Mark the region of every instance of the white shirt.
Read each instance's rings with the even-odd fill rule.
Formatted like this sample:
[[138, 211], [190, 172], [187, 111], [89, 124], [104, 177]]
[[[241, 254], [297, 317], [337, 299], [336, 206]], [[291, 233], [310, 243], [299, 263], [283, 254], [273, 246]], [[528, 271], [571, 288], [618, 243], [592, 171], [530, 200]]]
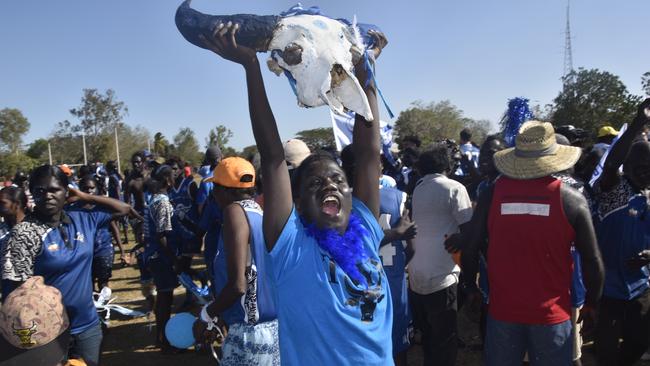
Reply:
[[408, 266], [410, 290], [422, 295], [430, 294], [446, 288], [458, 282], [460, 270], [444, 247], [445, 236], [457, 233], [459, 225], [468, 222], [472, 215], [472, 208], [469, 196], [463, 185], [440, 174], [429, 174], [421, 179], [414, 190], [412, 203], [413, 221], [418, 225], [418, 233], [414, 240], [414, 255]]

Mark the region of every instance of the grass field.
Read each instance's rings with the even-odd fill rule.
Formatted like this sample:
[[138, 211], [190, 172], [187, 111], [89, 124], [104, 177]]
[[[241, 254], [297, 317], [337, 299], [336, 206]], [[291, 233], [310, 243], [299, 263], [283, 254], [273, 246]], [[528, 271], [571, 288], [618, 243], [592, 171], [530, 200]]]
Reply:
[[[155, 346], [154, 317], [133, 319], [119, 318], [117, 313], [113, 318], [104, 338], [101, 364], [107, 366], [161, 366], [184, 365], [200, 366], [217, 364], [206, 352], [190, 350], [180, 354], [170, 355], [163, 355]], [[113, 278], [110, 285], [117, 304], [134, 309], [141, 310], [145, 308], [145, 302], [140, 292], [139, 281], [139, 273], [135, 267], [120, 268], [116, 266], [113, 272]], [[457, 366], [477, 366], [481, 364], [480, 340], [478, 334], [478, 324], [463, 309], [459, 316], [459, 330], [461, 339], [467, 344], [459, 350]], [[409, 365], [421, 365], [421, 353], [419, 345], [414, 345], [409, 352]], [[586, 346], [584, 349], [583, 366], [595, 366], [591, 356], [591, 346]], [[180, 305], [184, 297], [184, 290], [176, 289], [175, 294], [175, 306]], [[640, 363], [640, 365], [650, 365], [650, 363]]]

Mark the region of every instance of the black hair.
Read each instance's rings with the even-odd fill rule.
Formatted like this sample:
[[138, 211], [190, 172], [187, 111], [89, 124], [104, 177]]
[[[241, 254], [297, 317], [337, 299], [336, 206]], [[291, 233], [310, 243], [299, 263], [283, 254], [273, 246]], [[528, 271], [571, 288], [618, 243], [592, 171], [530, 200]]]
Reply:
[[498, 141], [500, 144], [505, 146], [505, 142], [501, 136], [501, 134], [493, 134], [486, 136], [485, 140], [481, 146], [480, 148], [482, 149], [486, 147], [493, 141]]
[[315, 163], [323, 161], [329, 161], [335, 163], [338, 167], [338, 163], [334, 156], [330, 153], [322, 150], [318, 150], [315, 152], [311, 153], [308, 157], [303, 160], [299, 166], [295, 169], [293, 174], [291, 183], [292, 189], [292, 193], [294, 198], [298, 196], [301, 183], [304, 178], [304, 174], [308, 171], [309, 166]]
[[421, 141], [418, 137], [414, 135], [409, 135], [411, 136], [406, 136], [402, 139], [402, 143], [406, 142], [410, 142], [414, 144], [419, 148], [421, 145]]
[[67, 189], [69, 182], [68, 176], [57, 166], [47, 164], [38, 167], [34, 169], [30, 176], [29, 181], [29, 187], [30, 191], [34, 191], [34, 186], [37, 181], [44, 178], [54, 178], [58, 181], [61, 186]]
[[432, 145], [420, 155], [416, 165], [419, 171], [423, 175], [430, 174], [443, 173], [450, 170], [451, 166], [451, 159], [449, 150], [447, 145], [442, 143], [437, 143]]
[[82, 183], [91, 182], [95, 183], [96, 190], [97, 189], [99, 189], [99, 185], [96, 179], [91, 175], [85, 175], [79, 179], [79, 181], [78, 185], [82, 187]]
[[226, 187], [221, 186], [221, 188], [227, 192], [236, 201], [244, 200], [247, 199], [251, 199], [255, 197], [256, 191], [255, 187], [244, 188], [240, 188]]
[[27, 197], [23, 189], [19, 187], [10, 186], [4, 188], [0, 190], [0, 194], [7, 195], [12, 202], [20, 204], [20, 207], [25, 210], [28, 202]]
[[169, 156], [165, 162], [165, 165], [169, 165], [171, 167], [172, 165], [176, 165], [181, 169], [183, 169], [185, 165], [181, 158], [176, 156]]
[[173, 173], [171, 166], [167, 165], [168, 164], [164, 164], [156, 167], [152, 174], [152, 178], [160, 182], [166, 181], [168, 179], [172, 177], [172, 171]]
[[460, 131], [460, 138], [465, 141], [470, 141], [472, 137], [472, 133], [470, 129], [468, 128], [464, 128], [464, 129]]
[[89, 175], [93, 175], [94, 173], [92, 168], [88, 165], [84, 165], [80, 167], [78, 171], [78, 177], [81, 178], [82, 178]]
[[135, 157], [140, 157], [143, 162], [145, 161], [145, 157], [143, 152], [141, 151], [136, 151], [136, 152], [132, 154], [130, 162], [131, 161], [133, 161]]

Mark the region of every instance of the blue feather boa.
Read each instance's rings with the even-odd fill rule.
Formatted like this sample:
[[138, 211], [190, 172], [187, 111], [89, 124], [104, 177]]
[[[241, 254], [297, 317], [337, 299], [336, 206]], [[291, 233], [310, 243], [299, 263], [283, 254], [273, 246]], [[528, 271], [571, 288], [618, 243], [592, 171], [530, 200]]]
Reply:
[[360, 219], [353, 213], [351, 212], [348, 226], [345, 233], [342, 235], [337, 231], [333, 229], [321, 229], [312, 223], [304, 225], [308, 235], [316, 240], [320, 248], [329, 254], [337, 265], [352, 279], [362, 284], [367, 288], [367, 282], [364, 276], [362, 275], [357, 266], [367, 259], [364, 248], [363, 242], [363, 238], [369, 236], [369, 233], [363, 225]]

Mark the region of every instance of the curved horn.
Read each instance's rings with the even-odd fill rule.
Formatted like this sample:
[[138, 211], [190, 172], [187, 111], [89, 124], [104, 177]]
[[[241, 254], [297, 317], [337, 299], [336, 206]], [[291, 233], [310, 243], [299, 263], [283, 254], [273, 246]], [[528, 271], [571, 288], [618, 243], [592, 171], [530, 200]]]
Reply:
[[259, 52], [266, 52], [274, 31], [281, 17], [272, 15], [261, 16], [249, 14], [219, 15], [207, 15], [195, 10], [190, 7], [191, 0], [185, 0], [179, 7], [176, 13], [175, 20], [177, 28], [187, 41], [201, 48], [206, 48], [199, 37], [202, 33], [206, 38], [212, 38], [212, 33], [216, 26], [221, 23], [225, 24], [229, 22], [237, 23], [241, 26], [237, 32], [237, 43], [252, 48]]

